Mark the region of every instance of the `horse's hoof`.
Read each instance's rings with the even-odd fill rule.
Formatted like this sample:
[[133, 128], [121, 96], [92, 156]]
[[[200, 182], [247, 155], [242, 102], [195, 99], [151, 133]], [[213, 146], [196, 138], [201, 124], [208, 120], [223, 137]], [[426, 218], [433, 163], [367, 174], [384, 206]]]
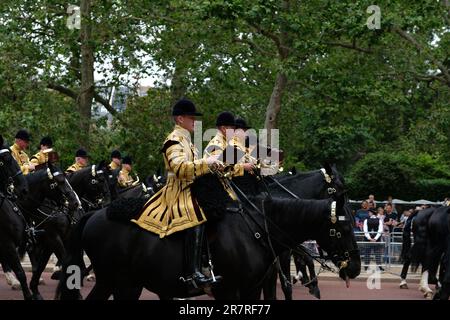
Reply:
[[39, 294], [33, 294], [32, 297], [33, 300], [44, 300], [42, 296]]
[[429, 288], [427, 287], [420, 286], [419, 288], [419, 292], [420, 290], [425, 295], [433, 291]]
[[7, 284], [10, 286], [12, 286], [15, 282], [19, 282], [18, 281], [15, 276], [12, 272], [5, 272], [5, 276]]
[[39, 279], [39, 283], [38, 281], [39, 285], [45, 285], [46, 284], [44, 279], [41, 277]]
[[91, 274], [87, 276], [86, 280], [89, 282], [94, 282], [96, 281], [95, 277], [96, 276]]
[[409, 289], [407, 284], [406, 280], [402, 280], [399, 286], [401, 290], [402, 289]]
[[310, 289], [310, 294], [317, 298], [317, 299], [321, 299], [320, 289], [317, 287], [313, 287], [315, 288]]
[[20, 281], [19, 283], [16, 279], [15, 283], [14, 281], [11, 286], [12, 290], [21, 290], [21, 288]]
[[427, 299], [432, 299], [433, 297], [433, 292], [427, 292], [425, 293], [424, 294], [424, 298]]

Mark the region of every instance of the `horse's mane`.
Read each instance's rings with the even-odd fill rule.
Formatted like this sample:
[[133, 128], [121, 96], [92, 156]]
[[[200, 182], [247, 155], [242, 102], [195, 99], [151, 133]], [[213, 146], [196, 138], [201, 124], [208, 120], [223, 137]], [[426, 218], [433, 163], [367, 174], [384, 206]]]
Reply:
[[278, 174], [272, 177], [280, 182], [281, 182], [292, 179], [297, 179], [301, 180], [309, 178], [316, 175], [322, 171], [319, 170], [312, 170], [314, 171], [300, 172], [296, 172], [295, 174], [285, 173]]
[[25, 176], [27, 180], [28, 184], [32, 185], [40, 183], [42, 181], [43, 177], [47, 175], [47, 171], [45, 170], [38, 170], [34, 172]]
[[263, 184], [255, 175], [245, 172], [243, 176], [235, 177], [232, 180], [236, 185], [244, 194], [249, 195], [257, 195], [266, 190], [265, 189], [263, 185]]
[[308, 215], [312, 218], [317, 218], [319, 222], [320, 220], [325, 218], [325, 216], [319, 216], [314, 213], [319, 212], [324, 212], [329, 211], [330, 207], [330, 202], [334, 201], [331, 199], [316, 200], [296, 199], [274, 198], [266, 198], [264, 202], [264, 209], [268, 212], [272, 212], [273, 209], [276, 214], [294, 214], [299, 216]]
[[106, 210], [106, 214], [108, 218], [112, 220], [125, 222], [129, 223], [131, 219], [137, 218], [141, 211], [143, 207], [148, 200], [147, 198], [118, 198], [114, 200]]
[[70, 175], [70, 183], [73, 185], [77, 185], [82, 179], [87, 172], [90, 174], [92, 166], [89, 166], [80, 170], [76, 171]]
[[208, 218], [220, 218], [224, 216], [228, 207], [234, 206], [234, 202], [225, 190], [224, 187], [218, 177], [212, 174], [207, 174], [198, 178], [197, 178], [191, 186], [191, 192], [193, 197], [205, 213]]

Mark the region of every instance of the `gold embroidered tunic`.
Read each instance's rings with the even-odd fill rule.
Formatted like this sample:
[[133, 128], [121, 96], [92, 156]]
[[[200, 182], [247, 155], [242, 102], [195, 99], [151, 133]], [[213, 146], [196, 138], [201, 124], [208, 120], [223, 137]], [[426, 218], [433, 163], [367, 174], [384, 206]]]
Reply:
[[[225, 136], [219, 131], [218, 131], [215, 137], [210, 141], [205, 149], [204, 154], [204, 158], [208, 158], [210, 156], [214, 156], [223, 154], [226, 149], [228, 145], [228, 143]], [[240, 176], [244, 175], [244, 168], [242, 164], [243, 163], [239, 163], [234, 165], [234, 168], [232, 176], [234, 177], [236, 176]], [[224, 161], [226, 165], [227, 163], [226, 159], [219, 159], [220, 161]]]
[[87, 166], [84, 166], [76, 162], [75, 163], [71, 165], [71, 166], [67, 168], [65, 172], [68, 173], [72, 173], [82, 169], [86, 167]]
[[118, 176], [118, 183], [120, 187], [124, 188], [129, 187], [133, 185], [134, 181], [133, 177], [130, 175], [130, 171], [123, 167]]
[[28, 155], [15, 143], [9, 148], [11, 149], [11, 153], [13, 157], [17, 162], [23, 174], [26, 175], [30, 173], [29, 164], [30, 163]]
[[136, 220], [131, 220], [141, 227], [157, 234], [162, 238], [175, 232], [196, 226], [205, 222], [206, 218], [202, 210], [192, 197], [190, 187], [196, 177], [203, 175], [209, 172], [209, 168], [205, 159], [198, 159], [198, 151], [191, 142], [191, 137], [189, 131], [177, 125], [176, 125], [173, 131], [169, 134], [164, 142], [162, 151], [168, 176], [166, 185], [150, 199], [145, 205], [141, 216]]
[[115, 170], [121, 167], [113, 161], [111, 161], [111, 163], [109, 165], [110, 170]]

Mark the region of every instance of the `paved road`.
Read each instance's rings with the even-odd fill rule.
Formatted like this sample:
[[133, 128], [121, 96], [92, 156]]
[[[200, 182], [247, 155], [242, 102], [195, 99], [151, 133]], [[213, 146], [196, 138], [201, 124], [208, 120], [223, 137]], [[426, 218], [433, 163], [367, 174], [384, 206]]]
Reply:
[[[391, 279], [383, 281], [383, 278], [380, 283], [381, 289], [368, 290], [365, 279], [351, 281], [350, 288], [347, 289], [344, 282], [327, 277], [321, 279], [319, 278], [322, 300], [423, 300], [423, 296], [418, 290], [418, 285], [417, 280], [409, 284], [410, 290], [399, 289], [398, 282]], [[13, 291], [6, 283], [3, 272], [0, 275], [0, 300], [21, 300], [22, 296], [21, 291]], [[47, 284], [39, 286], [44, 299], [53, 299], [54, 294], [57, 282], [50, 279], [51, 273], [47, 272], [42, 275]], [[293, 292], [294, 300], [315, 300], [315, 298], [308, 293], [307, 289], [295, 284]], [[157, 296], [145, 290], [140, 298], [153, 300], [157, 299]], [[85, 287], [81, 290], [84, 297], [89, 291], [93, 287], [93, 282], [85, 282]], [[212, 299], [206, 295], [195, 298], [198, 300]], [[280, 287], [278, 285], [278, 296], [280, 300], [283, 296]], [[32, 276], [27, 273], [28, 280]]]

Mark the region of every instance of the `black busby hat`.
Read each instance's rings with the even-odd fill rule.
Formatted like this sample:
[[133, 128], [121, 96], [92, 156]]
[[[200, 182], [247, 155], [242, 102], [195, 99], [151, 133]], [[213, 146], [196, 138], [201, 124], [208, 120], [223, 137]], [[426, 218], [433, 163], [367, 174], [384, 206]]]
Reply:
[[197, 112], [195, 105], [193, 102], [187, 99], [183, 98], [177, 102], [176, 103], [173, 107], [172, 112], [172, 116], [186, 115], [201, 116], [202, 116], [202, 113]]
[[30, 141], [30, 135], [27, 130], [22, 129], [18, 131], [15, 136], [16, 139], [20, 139], [28, 142]]
[[132, 164], [132, 158], [129, 156], [125, 156], [124, 158], [123, 156], [122, 163], [123, 164], [133, 165]]
[[244, 119], [240, 118], [236, 118], [235, 123], [236, 129], [242, 129], [246, 130], [252, 128], [250, 127], [249, 127]]
[[87, 158], [89, 157], [87, 151], [85, 149], [81, 148], [77, 150], [75, 156], [78, 157]]
[[216, 120], [216, 126], [234, 126], [236, 125], [234, 115], [231, 113], [226, 111], [219, 114]]
[[47, 146], [51, 148], [53, 144], [52, 139], [48, 136], [46, 136], [41, 139], [40, 144], [41, 145]]
[[111, 153], [111, 159], [115, 158], [120, 159], [122, 158], [121, 155], [120, 151], [118, 150], [113, 150]]

